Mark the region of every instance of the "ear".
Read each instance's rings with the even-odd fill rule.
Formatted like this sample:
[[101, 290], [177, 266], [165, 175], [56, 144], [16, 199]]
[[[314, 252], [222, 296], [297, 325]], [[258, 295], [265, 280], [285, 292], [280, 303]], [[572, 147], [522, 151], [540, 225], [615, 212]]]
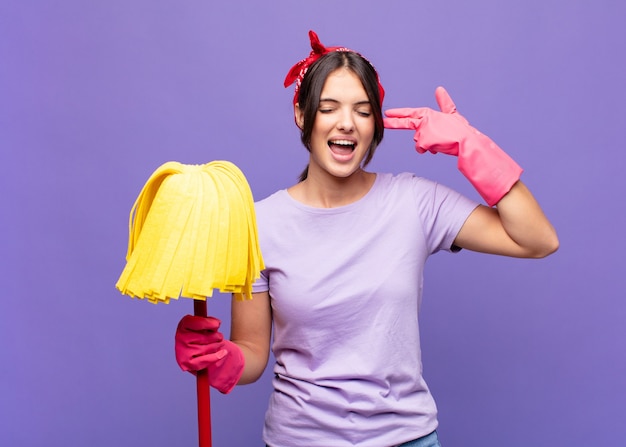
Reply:
[[299, 106], [299, 102], [294, 105], [294, 114], [296, 125], [302, 130], [303, 130], [304, 122], [304, 115], [303, 111], [302, 111]]

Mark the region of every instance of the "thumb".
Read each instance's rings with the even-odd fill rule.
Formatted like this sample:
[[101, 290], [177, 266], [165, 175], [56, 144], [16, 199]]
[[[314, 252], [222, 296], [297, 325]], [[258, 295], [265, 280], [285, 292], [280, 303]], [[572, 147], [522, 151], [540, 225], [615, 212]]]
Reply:
[[443, 86], [438, 86], [435, 91], [435, 97], [438, 105], [442, 113], [452, 114], [456, 112], [456, 108], [455, 104], [448, 93]]
[[458, 112], [455, 104], [448, 93], [443, 86], [439, 86], [435, 91], [435, 97], [440, 109], [443, 113], [455, 116], [457, 119], [466, 124], [469, 124], [466, 118], [459, 113]]

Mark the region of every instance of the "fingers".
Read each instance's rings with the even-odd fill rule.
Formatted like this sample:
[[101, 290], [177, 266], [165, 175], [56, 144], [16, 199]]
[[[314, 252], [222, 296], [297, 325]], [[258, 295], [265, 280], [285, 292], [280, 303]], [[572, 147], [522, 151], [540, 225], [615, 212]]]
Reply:
[[220, 320], [213, 317], [203, 317], [187, 315], [181, 319], [178, 325], [175, 336], [176, 343], [182, 345], [189, 347], [201, 345], [215, 345], [218, 347], [204, 352], [213, 352], [221, 347], [224, 337], [222, 333], [218, 331], [220, 324]]
[[190, 315], [185, 315], [181, 320], [178, 325], [178, 330], [191, 331], [217, 331], [219, 328], [221, 323], [219, 319], [212, 317], [202, 317]]
[[199, 371], [205, 369], [219, 361], [228, 355], [229, 351], [225, 349], [221, 350], [211, 354], [196, 356], [190, 359], [186, 365], [187, 371]]
[[183, 371], [188, 371], [194, 373], [201, 370], [205, 369], [219, 361], [228, 355], [229, 351], [226, 349], [222, 349], [214, 353], [198, 355], [193, 356], [184, 360], [186, 361], [179, 362], [179, 365]]
[[177, 332], [175, 343], [175, 354], [177, 362], [183, 370], [187, 371], [203, 369], [225, 357], [228, 353], [222, 334], [217, 333]]
[[175, 352], [177, 361], [180, 367], [186, 371], [198, 371], [205, 368], [214, 363], [219, 361], [228, 355], [228, 351], [225, 347], [224, 335], [218, 331], [220, 324], [220, 320], [213, 317], [202, 317], [190, 315], [186, 315], [179, 322], [175, 336]]
[[384, 127], [390, 129], [404, 129], [417, 130], [419, 127], [424, 117], [429, 113], [431, 109], [425, 108], [398, 108], [385, 111], [386, 118], [383, 118]]
[[176, 342], [182, 344], [186, 346], [197, 345], [203, 345], [218, 344], [223, 342], [224, 338], [223, 334], [219, 332], [206, 332], [188, 331], [183, 329], [183, 330], [177, 332], [175, 338]]
[[386, 117], [395, 118], [411, 118], [420, 119], [424, 117], [431, 109], [427, 107], [421, 107], [419, 108], [397, 108], [389, 109], [384, 112]]
[[448, 93], [443, 86], [438, 86], [435, 91], [435, 96], [436, 100], [441, 112], [445, 113], [452, 114], [456, 112], [456, 108], [455, 104]]
[[189, 357], [214, 353], [222, 349], [224, 345], [224, 337], [222, 333], [218, 331], [220, 323], [218, 319], [211, 317], [200, 317], [188, 315], [181, 319], [175, 334], [175, 339], [176, 351], [182, 355]]
[[417, 128], [418, 124], [415, 119], [411, 118], [383, 118], [383, 123], [385, 128], [390, 129], [405, 129], [414, 130]]

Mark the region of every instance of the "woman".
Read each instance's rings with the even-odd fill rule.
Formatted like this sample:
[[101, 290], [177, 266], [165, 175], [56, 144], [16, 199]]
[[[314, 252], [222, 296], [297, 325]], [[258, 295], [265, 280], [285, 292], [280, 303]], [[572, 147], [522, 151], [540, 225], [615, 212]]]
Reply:
[[[436, 406], [422, 375], [418, 323], [424, 264], [428, 256], [440, 250], [457, 251], [461, 248], [514, 257], [541, 258], [555, 251], [559, 243], [555, 232], [526, 186], [519, 180], [522, 169], [495, 144], [466, 123], [443, 88], [435, 91], [441, 112], [425, 108], [388, 110], [384, 119], [381, 110], [384, 91], [373, 66], [359, 54], [342, 47], [325, 48], [311, 31], [311, 56], [295, 65], [286, 78], [286, 86], [295, 81], [294, 114], [304, 145], [310, 153], [309, 164], [298, 183], [263, 200], [256, 204], [260, 243], [266, 267], [254, 288], [253, 300], [232, 302], [231, 341], [222, 339], [218, 320], [186, 316], [175, 334], [177, 360], [185, 371], [208, 367], [213, 386], [223, 392], [258, 379], [267, 365], [273, 324], [274, 389], [266, 416], [263, 440], [271, 447], [412, 446], [438, 446]], [[408, 173], [397, 175], [369, 172], [364, 169], [383, 138], [383, 127], [414, 129], [417, 151], [444, 152], [459, 157], [459, 168], [491, 206], [480, 205], [446, 187]]]

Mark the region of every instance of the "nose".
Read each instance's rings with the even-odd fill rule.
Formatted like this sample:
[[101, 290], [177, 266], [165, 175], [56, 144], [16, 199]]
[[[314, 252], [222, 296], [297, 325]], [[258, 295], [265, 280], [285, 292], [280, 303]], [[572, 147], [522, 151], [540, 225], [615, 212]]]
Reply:
[[355, 126], [353, 118], [351, 111], [345, 111], [341, 112], [338, 117], [337, 128], [344, 132], [352, 132]]

